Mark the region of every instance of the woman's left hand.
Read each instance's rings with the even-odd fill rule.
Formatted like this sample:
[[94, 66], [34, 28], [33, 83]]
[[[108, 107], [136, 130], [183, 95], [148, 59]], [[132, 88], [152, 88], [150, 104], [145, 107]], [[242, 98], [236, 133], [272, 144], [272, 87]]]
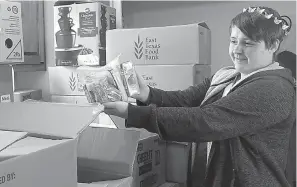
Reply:
[[120, 117], [126, 119], [128, 118], [128, 103], [126, 102], [121, 101], [117, 101], [115, 102], [111, 102], [103, 103], [104, 107], [104, 112], [109, 115], [112, 115]]

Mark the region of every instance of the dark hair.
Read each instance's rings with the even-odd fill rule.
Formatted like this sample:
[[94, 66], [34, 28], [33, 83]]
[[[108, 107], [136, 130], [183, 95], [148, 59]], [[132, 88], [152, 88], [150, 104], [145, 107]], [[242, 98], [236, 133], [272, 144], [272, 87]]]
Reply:
[[288, 51], [284, 51], [280, 52], [277, 56], [277, 63], [278, 61], [281, 67], [282, 65], [282, 67], [290, 69], [292, 73], [292, 75], [296, 80], [296, 54], [292, 52]]
[[[268, 19], [266, 18], [264, 14], [262, 14], [257, 11], [252, 12], [246, 11], [239, 14], [235, 17], [232, 20], [230, 26], [230, 32], [231, 34], [231, 29], [235, 26], [239, 28], [244, 35], [253, 41], [257, 42], [264, 41], [265, 45], [267, 49], [270, 49], [275, 41], [277, 40], [281, 43], [283, 40], [285, 36], [285, 32], [282, 28], [283, 24], [284, 23], [289, 26], [288, 30], [286, 31], [290, 30], [291, 26], [291, 21], [289, 17], [285, 16], [281, 17], [279, 13], [275, 10], [271, 8], [261, 6], [260, 9], [265, 9], [266, 14], [273, 14], [272, 18]], [[276, 18], [283, 21], [283, 23], [278, 24], [274, 23], [274, 20], [275, 16]], [[288, 23], [285, 19], [282, 18], [286, 17], [290, 22], [290, 26]], [[258, 8], [256, 7], [250, 7], [253, 8]]]

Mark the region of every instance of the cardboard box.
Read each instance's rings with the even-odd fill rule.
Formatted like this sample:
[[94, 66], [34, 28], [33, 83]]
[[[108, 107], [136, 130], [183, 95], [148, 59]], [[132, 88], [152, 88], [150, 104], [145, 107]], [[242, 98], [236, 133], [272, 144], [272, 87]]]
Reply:
[[28, 134], [25, 132], [18, 132], [4, 131], [0, 130], [0, 151], [1, 151], [5, 148], [13, 143], [15, 143], [13, 142], [22, 138]]
[[176, 183], [171, 183], [167, 182], [165, 183], [158, 187], [182, 187], [180, 184]]
[[16, 157], [26, 155], [31, 154], [37, 151], [42, 150], [47, 148], [56, 146], [57, 145], [62, 144], [68, 141], [67, 139], [61, 140], [56, 140], [50, 139], [40, 138], [28, 136], [14, 142], [10, 145], [0, 152], [0, 162], [3, 161]]
[[39, 90], [16, 90], [14, 93], [14, 102], [22, 102], [29, 99], [37, 100], [41, 100], [42, 98], [42, 90], [38, 89]]
[[[205, 78], [211, 77], [211, 67], [208, 65], [135, 65], [135, 68], [138, 73], [143, 76], [148, 85], [152, 87], [156, 87], [165, 90], [180, 90], [188, 88], [190, 86], [203, 82]], [[79, 78], [77, 71], [77, 67], [48, 67], [49, 74], [50, 90], [51, 95], [80, 95], [84, 96], [83, 85], [80, 83]]]
[[0, 64], [7, 63], [25, 62], [24, 61], [23, 37], [22, 24], [22, 18], [21, 3], [19, 2], [4, 1], [0, 1], [0, 33], [1, 31], [0, 40]]
[[79, 104], [77, 105], [90, 105], [90, 104], [87, 100], [86, 96], [75, 96], [55, 95], [51, 95], [51, 102], [60, 103]]
[[[82, 183], [78, 183], [78, 187], [130, 187], [129, 180], [133, 179], [130, 177], [122, 179], [118, 180], [110, 181], [97, 182], [88, 184]], [[167, 182], [163, 184], [158, 187], [185, 187], [187, 186], [183, 186], [177, 183], [171, 183]]]
[[149, 86], [158, 88], [164, 90], [172, 91], [173, 90], [181, 90], [186, 89], [190, 86], [201, 83], [207, 78], [211, 76], [211, 67], [208, 65], [135, 65], [135, 68], [138, 74], [141, 75]]
[[[48, 187], [73, 187], [77, 185], [77, 137], [83, 129], [93, 121], [95, 117], [93, 107], [86, 107], [71, 105], [57, 104], [42, 102], [18, 102], [14, 103], [2, 103], [0, 106], [0, 129], [8, 131], [27, 132], [29, 137], [51, 140], [64, 140], [56, 145], [49, 145], [38, 151], [23, 155], [16, 155], [12, 158], [0, 162], [0, 181], [1, 187], [14, 187], [18, 186], [27, 187], [39, 186]], [[11, 142], [15, 142], [19, 137], [17, 137], [1, 147], [7, 147]], [[1, 140], [0, 144], [4, 144]]]
[[167, 141], [166, 144], [166, 181], [183, 184], [185, 186], [187, 185], [189, 172], [188, 170], [191, 165], [191, 157], [190, 152], [191, 144], [189, 143], [175, 142], [171, 142]]
[[106, 60], [109, 62], [120, 54], [123, 61], [132, 61], [136, 64], [172, 65], [175, 64], [211, 64], [211, 34], [209, 29], [205, 22], [183, 25], [159, 27], [132, 29], [119, 29], [107, 31]]
[[77, 67], [68, 67], [58, 66], [56, 67], [50, 67], [48, 68], [49, 74], [50, 94], [53, 95], [72, 95], [72, 96], [76, 95], [85, 96], [85, 93], [83, 89], [83, 85], [79, 82], [79, 79], [77, 71], [76, 72]]
[[78, 145], [78, 183], [92, 183], [100, 181], [111, 181], [125, 178], [132, 177], [131, 187], [157, 187], [165, 182], [165, 145], [156, 134], [149, 133], [146, 131], [118, 129], [114, 129], [93, 127], [89, 127], [81, 134]]
[[[55, 95], [51, 95], [51, 102], [58, 103], [76, 104], [79, 105], [92, 105], [90, 104], [89, 104], [86, 98], [86, 96], [67, 96]], [[115, 123], [113, 121], [110, 116], [104, 113], [100, 113], [97, 118], [93, 121], [93, 123], [102, 124], [106, 125], [110, 127], [117, 127]]]
[[117, 127], [118, 128], [123, 129], [127, 128], [125, 126], [125, 119], [121, 118], [117, 116], [110, 115], [110, 117], [113, 122]]
[[120, 180], [105, 181], [90, 183], [78, 183], [78, 187], [131, 187], [131, 185], [133, 178], [131, 177], [126, 177], [128, 178], [118, 179]]
[[[93, 65], [106, 65], [106, 32], [107, 30], [116, 28], [116, 10], [102, 3], [95, 2], [97, 3], [87, 3], [57, 6], [54, 7], [54, 21], [55, 45], [56, 65], [61, 66]], [[78, 65], [77, 58], [82, 58], [81, 64]], [[95, 54], [100, 60], [92, 60]]]
[[0, 103], [9, 102], [13, 102], [14, 80], [14, 72], [12, 66], [8, 65], [0, 65]]

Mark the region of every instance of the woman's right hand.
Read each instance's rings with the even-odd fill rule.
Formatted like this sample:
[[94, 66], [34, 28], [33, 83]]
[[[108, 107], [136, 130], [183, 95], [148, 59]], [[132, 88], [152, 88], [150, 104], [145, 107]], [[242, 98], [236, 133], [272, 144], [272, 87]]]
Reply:
[[144, 103], [146, 103], [146, 102], [148, 99], [150, 90], [148, 86], [145, 82], [142, 76], [141, 76], [136, 72], [137, 77], [139, 85], [140, 90], [140, 94], [134, 95], [133, 98], [138, 100]]

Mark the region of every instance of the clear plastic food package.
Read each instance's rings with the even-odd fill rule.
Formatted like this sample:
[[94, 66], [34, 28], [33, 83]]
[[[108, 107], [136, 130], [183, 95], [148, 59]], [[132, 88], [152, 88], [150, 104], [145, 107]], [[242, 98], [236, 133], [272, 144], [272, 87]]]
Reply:
[[84, 91], [87, 98], [90, 103], [101, 103], [119, 101], [127, 101], [128, 97], [125, 90], [121, 76], [120, 66], [118, 57], [108, 65], [101, 67], [92, 67], [82, 66], [77, 68], [79, 79], [83, 86]]
[[123, 75], [123, 83], [125, 87], [127, 93], [129, 97], [132, 97], [136, 95], [140, 94], [140, 90], [137, 77], [135, 70], [135, 68], [132, 62], [130, 61], [129, 61], [121, 64], [121, 67]]

